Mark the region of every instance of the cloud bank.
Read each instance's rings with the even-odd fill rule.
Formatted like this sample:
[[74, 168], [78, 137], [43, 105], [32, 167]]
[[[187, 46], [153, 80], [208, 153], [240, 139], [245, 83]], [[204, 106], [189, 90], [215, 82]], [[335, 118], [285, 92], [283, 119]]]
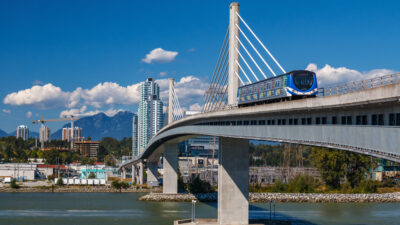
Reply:
[[390, 74], [397, 73], [393, 70], [383, 69], [376, 69], [368, 71], [362, 72], [344, 67], [333, 67], [327, 64], [323, 68], [318, 68], [316, 64], [310, 63], [306, 68], [306, 70], [314, 71], [317, 75], [318, 83], [319, 86], [326, 86], [343, 83], [360, 80], [369, 79], [374, 77], [378, 77]]
[[147, 54], [145, 58], [142, 59], [142, 61], [149, 64], [154, 63], [168, 63], [174, 61], [176, 56], [178, 55], [178, 52], [174, 51], [168, 51], [161, 48], [158, 48], [154, 49]]

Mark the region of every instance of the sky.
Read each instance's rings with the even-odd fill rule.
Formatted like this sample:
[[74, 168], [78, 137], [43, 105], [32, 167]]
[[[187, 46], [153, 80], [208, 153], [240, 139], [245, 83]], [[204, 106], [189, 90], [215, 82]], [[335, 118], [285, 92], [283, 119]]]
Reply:
[[[31, 123], [42, 115], [46, 118], [57, 118], [70, 115], [83, 116], [103, 112], [111, 116], [122, 110], [136, 112], [139, 98], [137, 88], [147, 77], [154, 77], [161, 86], [162, 98], [167, 101], [168, 78], [175, 78], [178, 98], [184, 108], [196, 110], [201, 106], [203, 93], [208, 87], [229, 22], [229, 1], [98, 1], [40, 1], [0, 0], [0, 129], [11, 132], [19, 125], [24, 124], [34, 131], [38, 131], [38, 126]], [[247, 1], [240, 1], [241, 15], [286, 71], [305, 68], [317, 72], [320, 86], [379, 76], [400, 71], [400, 24], [400, 1]], [[47, 124], [53, 129], [61, 128], [63, 122]]]

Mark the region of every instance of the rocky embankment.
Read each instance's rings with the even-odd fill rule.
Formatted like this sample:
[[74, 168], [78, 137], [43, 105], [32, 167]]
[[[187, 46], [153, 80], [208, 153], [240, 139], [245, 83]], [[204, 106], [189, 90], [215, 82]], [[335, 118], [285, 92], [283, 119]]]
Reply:
[[[121, 191], [116, 189], [109, 186], [61, 186], [63, 187], [54, 186], [54, 188], [50, 186], [47, 186], [43, 187], [22, 187], [18, 189], [14, 189], [7, 187], [0, 187], [0, 192], [99, 192], [105, 192], [103, 193], [110, 192], [119, 192]], [[127, 192], [125, 193], [134, 192], [149, 192], [149, 189], [145, 189], [133, 187], [126, 189], [122, 189], [121, 192]]]
[[[249, 198], [250, 202], [290, 202], [303, 203], [310, 202], [329, 203], [370, 202], [400, 202], [400, 193], [399, 192], [395, 193], [371, 194], [317, 194], [295, 193], [250, 193]], [[153, 193], [141, 197], [139, 200], [144, 201], [155, 201], [190, 202], [193, 200], [203, 201], [206, 202], [217, 201], [217, 193], [199, 194], [194, 195], [192, 194], [169, 194]]]

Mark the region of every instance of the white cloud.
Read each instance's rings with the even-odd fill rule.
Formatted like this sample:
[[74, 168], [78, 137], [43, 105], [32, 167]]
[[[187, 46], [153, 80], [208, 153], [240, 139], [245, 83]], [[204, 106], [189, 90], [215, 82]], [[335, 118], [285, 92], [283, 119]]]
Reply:
[[31, 110], [30, 112], [29, 110], [26, 114], [27, 119], [28, 118], [31, 118], [32, 114]]
[[189, 51], [187, 52], [194, 52], [195, 50], [195, 48], [191, 48], [187, 50]]
[[49, 83], [43, 86], [36, 85], [29, 89], [22, 90], [8, 94], [4, 99], [2, 103], [17, 106], [32, 106], [36, 108], [43, 109], [59, 108], [65, 106], [69, 96], [69, 94], [61, 90], [61, 88], [55, 86]]
[[142, 61], [149, 64], [154, 62], [159, 63], [168, 63], [174, 61], [176, 56], [178, 55], [178, 52], [172, 51], [168, 51], [161, 48], [155, 48], [147, 54], [146, 53], [146, 57], [142, 59]]
[[78, 117], [83, 117], [95, 115], [102, 112], [103, 113], [107, 114], [106, 115], [111, 117], [120, 112], [126, 111], [127, 110], [119, 109], [115, 109], [111, 108], [105, 111], [101, 110], [98, 110], [86, 111], [87, 107], [85, 106], [80, 107], [82, 108], [76, 109], [77, 108], [73, 109], [65, 110], [60, 113], [60, 118], [73, 116]]
[[339, 67], [335, 68], [327, 64], [323, 67], [319, 69], [316, 64], [310, 63], [306, 68], [306, 70], [314, 71], [317, 75], [318, 85], [323, 86], [344, 83], [353, 81], [362, 80], [385, 75], [396, 73], [396, 71], [385, 69], [376, 69], [364, 72], [362, 72], [344, 67]]
[[192, 111], [201, 111], [202, 107], [199, 103], [194, 103], [196, 104], [193, 104], [188, 108]]
[[157, 75], [160, 77], [164, 77], [169, 73], [165, 72], [161, 72]]
[[9, 114], [11, 114], [11, 110], [6, 109], [2, 109], [2, 112]]
[[[61, 117], [73, 114], [88, 114], [98, 112], [107, 108], [114, 108], [119, 105], [124, 106], [130, 106], [138, 104], [139, 100], [139, 87], [141, 83], [138, 83], [127, 86], [122, 86], [117, 83], [111, 82], [103, 82], [91, 88], [85, 89], [79, 87], [70, 92], [64, 91], [59, 87], [54, 86], [53, 84], [48, 84], [41, 86], [36, 85], [29, 89], [22, 90], [8, 94], [3, 100], [4, 104], [19, 106], [24, 106], [41, 109], [67, 109], [60, 113]], [[175, 91], [179, 99], [181, 106], [187, 108], [196, 103], [200, 103], [205, 91], [210, 84], [194, 76], [186, 76], [178, 80], [175, 84]], [[165, 78], [156, 80], [160, 87], [161, 98], [167, 105], [169, 80]], [[93, 111], [86, 111], [88, 107], [98, 109]], [[111, 110], [109, 114], [116, 112]]]
[[33, 80], [33, 85], [43, 85], [43, 82], [39, 80], [35, 80], [34, 82]]

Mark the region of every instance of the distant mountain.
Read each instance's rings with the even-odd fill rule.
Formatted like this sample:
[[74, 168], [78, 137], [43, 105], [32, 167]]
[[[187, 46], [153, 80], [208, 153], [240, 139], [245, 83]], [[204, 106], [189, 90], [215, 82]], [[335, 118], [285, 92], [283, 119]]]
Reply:
[[0, 137], [7, 137], [8, 135], [8, 133], [0, 129]]
[[[35, 137], [39, 138], [39, 134], [38, 132], [30, 131], [29, 132], [29, 138], [33, 138]], [[13, 132], [7, 134], [6, 136], [16, 136], [17, 131], [13, 131]]]
[[[93, 140], [101, 140], [102, 137], [112, 137], [120, 140], [126, 137], [132, 137], [132, 118], [134, 114], [128, 111], [118, 113], [112, 117], [110, 117], [103, 113], [100, 113], [95, 115], [82, 118], [74, 122], [74, 126], [82, 127], [82, 135], [85, 139], [90, 136]], [[52, 134], [51, 139], [62, 139], [62, 128]], [[63, 127], [70, 127], [70, 123], [66, 123]]]

